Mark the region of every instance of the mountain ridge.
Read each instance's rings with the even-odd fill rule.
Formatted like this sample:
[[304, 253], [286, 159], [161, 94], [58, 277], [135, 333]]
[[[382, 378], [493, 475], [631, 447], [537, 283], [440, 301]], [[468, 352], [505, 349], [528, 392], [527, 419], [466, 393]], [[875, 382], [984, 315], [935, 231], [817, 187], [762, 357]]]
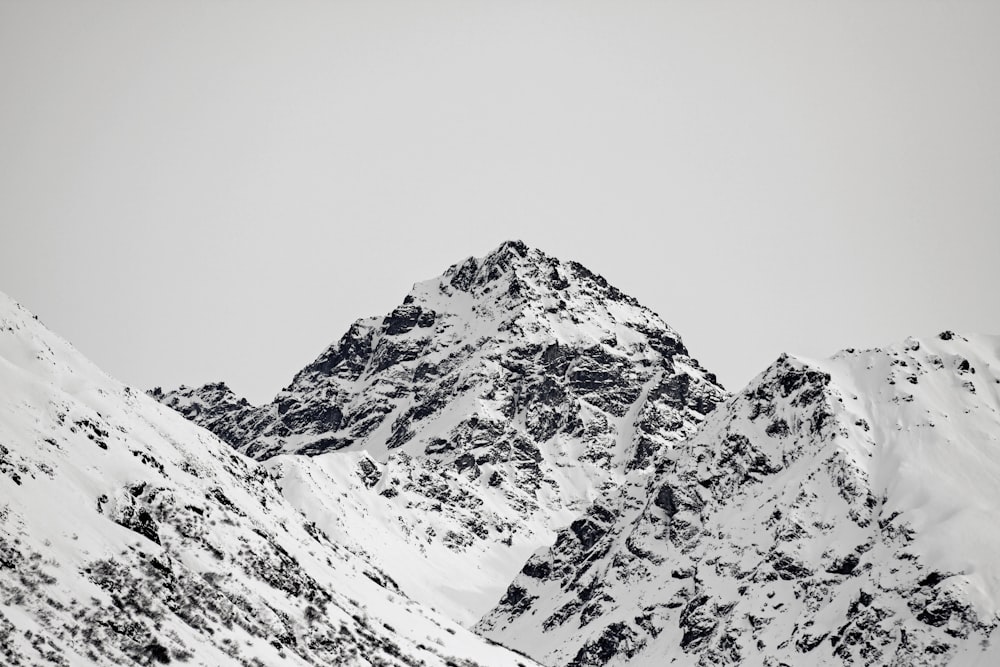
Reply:
[[634, 495], [605, 494], [582, 521], [562, 531], [553, 546], [533, 554], [496, 609], [477, 626], [489, 637], [522, 640], [543, 663], [553, 665], [653, 665], [669, 654], [685, 664], [871, 664], [986, 664], [1000, 653], [990, 640], [997, 625], [1000, 539], [992, 528], [1000, 507], [1000, 337], [960, 336], [947, 331], [934, 339], [912, 339], [885, 350], [845, 350], [821, 362], [783, 355], [747, 387], [717, 408], [698, 433], [665, 457], [646, 489]]

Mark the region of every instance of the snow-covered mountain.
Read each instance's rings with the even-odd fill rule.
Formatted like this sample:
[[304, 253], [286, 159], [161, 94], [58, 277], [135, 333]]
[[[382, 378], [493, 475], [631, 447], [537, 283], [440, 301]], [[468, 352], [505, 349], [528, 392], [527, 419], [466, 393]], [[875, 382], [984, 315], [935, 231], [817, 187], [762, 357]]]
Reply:
[[470, 258], [451, 267], [440, 277], [415, 285], [401, 305], [384, 317], [359, 320], [268, 405], [253, 407], [220, 383], [153, 395], [251, 456], [264, 460], [290, 500], [336, 541], [366, 554], [413, 596], [470, 625], [491, 608], [532, 551], [551, 542], [557, 529], [569, 524], [603, 492], [625, 486], [643, 487], [661, 453], [690, 436], [725, 394], [714, 378], [691, 357], [677, 334], [656, 315], [579, 264], [560, 261], [519, 242], [507, 242], [483, 258]]
[[530, 660], [481, 639], [402, 594], [382, 571], [330, 538], [286, 502], [268, 471], [173, 411], [109, 378], [10, 299], [0, 294], [0, 665], [117, 665], [174, 663], [211, 666], [292, 665], [534, 665]]
[[995, 632], [1000, 602], [1000, 337], [960, 336], [947, 332], [932, 340], [912, 340], [885, 350], [845, 351], [821, 362], [783, 356], [739, 394], [716, 407], [695, 437], [664, 452], [646, 488], [614, 487], [527, 562], [498, 605], [477, 627], [489, 637], [515, 644], [548, 666], [647, 665], [997, 665], [1000, 659]]

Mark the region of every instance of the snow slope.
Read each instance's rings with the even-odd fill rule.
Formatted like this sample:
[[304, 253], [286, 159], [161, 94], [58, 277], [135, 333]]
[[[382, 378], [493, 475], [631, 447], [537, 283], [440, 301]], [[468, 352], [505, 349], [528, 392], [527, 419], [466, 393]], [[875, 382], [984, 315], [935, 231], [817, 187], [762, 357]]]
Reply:
[[284, 500], [268, 471], [173, 411], [111, 379], [7, 297], [0, 294], [0, 663], [7, 665], [104, 665], [181, 663], [199, 665], [530, 665], [531, 661], [478, 638], [408, 598], [378, 569], [333, 541]]
[[513, 643], [547, 665], [889, 665], [1000, 664], [995, 634], [1000, 592], [1000, 337], [945, 334], [933, 339], [911, 340], [885, 350], [845, 351], [821, 362], [783, 356], [738, 395], [717, 407], [694, 438], [676, 445], [662, 460], [646, 488], [613, 488], [526, 564], [497, 607], [477, 627], [489, 637]]
[[265, 459], [288, 499], [335, 540], [372, 559], [413, 596], [470, 625], [491, 608], [526, 559], [609, 488], [645, 483], [659, 452], [691, 435], [725, 392], [691, 356], [677, 334], [656, 315], [578, 263], [561, 261], [518, 242], [507, 242], [483, 258], [469, 258], [449, 268], [442, 276], [415, 285], [401, 305], [383, 318], [360, 319], [268, 405], [252, 407], [221, 384], [152, 394], [255, 458]]

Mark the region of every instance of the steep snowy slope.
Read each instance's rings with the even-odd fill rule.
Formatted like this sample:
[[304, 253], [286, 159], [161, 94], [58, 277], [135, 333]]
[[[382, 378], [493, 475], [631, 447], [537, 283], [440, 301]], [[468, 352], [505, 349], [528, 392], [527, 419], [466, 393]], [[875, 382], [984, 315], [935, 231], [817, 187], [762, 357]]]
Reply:
[[553, 547], [533, 555], [498, 605], [478, 626], [488, 637], [515, 643], [547, 665], [887, 665], [1000, 664], [995, 630], [1000, 599], [1000, 337], [962, 337], [947, 332], [933, 340], [909, 340], [895, 349], [842, 352], [821, 363], [783, 356], [744, 391], [716, 408], [696, 437], [668, 452], [642, 495], [628, 486], [605, 495], [558, 537]]
[[331, 541], [284, 500], [266, 470], [174, 412], [109, 378], [7, 297], [0, 294], [0, 665], [111, 665], [180, 663], [194, 665], [528, 665], [531, 661], [479, 639], [398, 592], [382, 572]]
[[606, 489], [644, 481], [660, 451], [689, 436], [724, 394], [714, 379], [690, 355], [678, 336], [659, 317], [577, 263], [560, 261], [519, 242], [507, 242], [482, 259], [470, 258], [449, 268], [441, 277], [415, 285], [402, 304], [385, 317], [358, 320], [343, 338], [302, 371], [272, 404], [253, 409], [220, 384], [153, 395], [251, 455], [266, 460], [290, 500], [337, 541], [368, 552], [406, 591], [469, 624], [488, 611], [532, 551], [553, 540], [554, 530], [569, 523]]

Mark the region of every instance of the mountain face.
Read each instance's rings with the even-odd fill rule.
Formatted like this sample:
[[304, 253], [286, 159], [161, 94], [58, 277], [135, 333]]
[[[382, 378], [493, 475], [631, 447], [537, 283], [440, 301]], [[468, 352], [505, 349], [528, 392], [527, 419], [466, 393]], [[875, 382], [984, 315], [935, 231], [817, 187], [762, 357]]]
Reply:
[[846, 351], [820, 362], [783, 356], [740, 393], [717, 407], [694, 437], [663, 453], [645, 487], [625, 486], [610, 489], [558, 535], [553, 545], [531, 556], [496, 608], [477, 625], [487, 637], [517, 644], [546, 665], [588, 666], [609, 665], [925, 665], [1000, 664], [995, 634], [1000, 593], [1000, 337], [963, 337], [947, 332], [932, 340], [909, 339], [900, 346], [882, 350]]
[[237, 453], [213, 435], [146, 397], [109, 378], [7, 297], [0, 294], [0, 661], [5, 665], [142, 665], [175, 663], [206, 666], [319, 665], [535, 665], [528, 659], [482, 640], [400, 593], [390, 578], [359, 555], [334, 542], [286, 502], [266, 468]]
[[449, 268], [441, 277], [417, 284], [398, 307], [384, 317], [359, 320], [268, 405], [253, 407], [220, 384], [171, 392], [154, 391], [154, 396], [266, 465], [292, 503], [337, 541], [372, 559], [411, 594], [469, 625], [492, 607], [530, 554], [555, 538], [555, 530], [572, 522], [604, 491], [625, 486], [643, 489], [662, 453], [691, 436], [725, 393], [713, 377], [692, 358], [676, 333], [654, 314], [579, 264], [559, 261], [519, 242], [507, 242], [482, 259], [470, 258]]

